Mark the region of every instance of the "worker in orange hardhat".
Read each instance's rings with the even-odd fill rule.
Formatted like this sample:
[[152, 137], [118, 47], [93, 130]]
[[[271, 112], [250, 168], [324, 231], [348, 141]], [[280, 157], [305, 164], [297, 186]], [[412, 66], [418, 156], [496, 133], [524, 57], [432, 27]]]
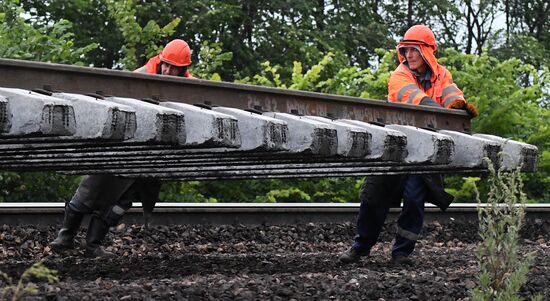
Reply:
[[471, 117], [475, 117], [479, 114], [474, 106], [466, 101], [462, 92], [453, 81], [451, 73], [444, 67], [439, 64], [434, 54], [437, 49], [437, 46], [433, 32], [426, 25], [414, 25], [405, 34], [403, 40], [397, 45], [397, 53], [400, 64], [395, 71], [391, 74], [388, 86], [388, 100], [392, 102], [399, 102], [417, 105], [424, 105], [449, 108], [464, 109], [469, 113]]
[[[89, 257], [103, 257], [113, 255], [101, 247], [101, 242], [108, 232], [110, 227], [117, 225], [127, 210], [131, 208], [133, 202], [142, 202], [146, 223], [159, 197], [161, 182], [155, 179], [141, 178], [136, 179], [119, 177], [112, 175], [90, 175], [83, 179], [73, 197], [66, 207], [63, 225], [56, 238], [51, 244], [53, 251], [61, 251], [74, 248], [74, 239], [80, 227], [83, 217], [87, 214], [91, 214], [86, 236], [86, 246], [85, 255]], [[147, 64], [135, 70], [134, 72], [175, 76], [194, 78], [187, 69], [191, 62], [191, 53], [188, 45], [184, 40], [176, 39], [167, 44], [163, 51], [158, 55], [150, 59]]]
[[[403, 199], [403, 208], [398, 219], [395, 240], [392, 250], [392, 262], [399, 264], [412, 264], [409, 256], [413, 251], [422, 229], [424, 218], [424, 208], [425, 202], [430, 202], [436, 205], [442, 210], [446, 210], [453, 200], [452, 196], [444, 191], [442, 175], [411, 175], [397, 176], [373, 176], [367, 177], [361, 189], [360, 198], [361, 203], [357, 220], [357, 233], [351, 248], [340, 256], [340, 261], [347, 263], [359, 261], [361, 257], [369, 255], [371, 249], [376, 243], [380, 234], [390, 207], [399, 207]], [[477, 111], [474, 106], [466, 102], [462, 92], [453, 81], [451, 74], [447, 69], [437, 63], [434, 53], [437, 47], [434, 35], [428, 27], [423, 25], [414, 25], [406, 32], [404, 38], [397, 47], [400, 64], [390, 77], [388, 86], [389, 94], [388, 101], [407, 103], [414, 105], [424, 105], [440, 107], [465, 109], [473, 117], [477, 116]]]
[[150, 58], [147, 64], [136, 70], [134, 72], [178, 76], [189, 78], [193, 77], [186, 68], [192, 63], [191, 58], [191, 53], [189, 45], [184, 41], [180, 39], [175, 39], [168, 43], [160, 54], [154, 57]]

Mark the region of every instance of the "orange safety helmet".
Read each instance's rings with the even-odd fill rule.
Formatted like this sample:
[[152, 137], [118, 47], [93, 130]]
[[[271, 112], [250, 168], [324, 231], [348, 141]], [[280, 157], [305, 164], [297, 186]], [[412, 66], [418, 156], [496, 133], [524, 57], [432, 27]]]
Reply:
[[434, 34], [433, 33], [430, 28], [424, 25], [414, 25], [406, 31], [403, 40], [399, 44], [400, 46], [414, 44], [424, 44], [433, 48], [434, 52], [437, 50], [437, 46]]
[[160, 55], [160, 60], [169, 64], [180, 67], [183, 66], [188, 66], [192, 64], [191, 57], [191, 53], [189, 45], [184, 41], [180, 39], [175, 39], [168, 43], [163, 50]]

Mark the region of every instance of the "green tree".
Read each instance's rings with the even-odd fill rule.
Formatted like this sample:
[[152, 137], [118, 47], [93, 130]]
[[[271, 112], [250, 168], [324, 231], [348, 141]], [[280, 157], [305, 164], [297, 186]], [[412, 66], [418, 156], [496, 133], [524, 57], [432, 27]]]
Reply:
[[52, 24], [45, 24], [41, 26], [35, 26], [27, 22], [23, 17], [23, 10], [18, 6], [18, 2], [14, 0], [5, 0], [0, 3], [0, 57], [16, 59], [73, 64], [84, 64], [82, 58], [89, 52], [98, 46], [93, 43], [80, 47], [76, 47], [74, 41], [74, 34], [71, 32], [72, 28], [72, 23], [66, 20], [62, 19]]

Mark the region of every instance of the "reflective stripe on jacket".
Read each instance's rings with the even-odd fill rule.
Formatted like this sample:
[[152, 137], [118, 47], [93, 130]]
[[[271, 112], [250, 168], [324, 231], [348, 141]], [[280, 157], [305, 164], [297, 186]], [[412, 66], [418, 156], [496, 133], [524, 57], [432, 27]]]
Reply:
[[395, 71], [391, 74], [388, 85], [388, 101], [395, 102], [407, 103], [415, 105], [438, 105], [448, 108], [454, 100], [459, 99], [465, 100], [462, 92], [453, 81], [451, 73], [444, 67], [438, 64], [432, 48], [423, 44], [415, 45], [420, 51], [425, 61], [433, 72], [430, 80], [431, 86], [426, 90], [418, 84], [416, 77], [408, 67], [404, 63], [406, 58], [400, 53], [398, 45], [398, 56], [400, 64]]

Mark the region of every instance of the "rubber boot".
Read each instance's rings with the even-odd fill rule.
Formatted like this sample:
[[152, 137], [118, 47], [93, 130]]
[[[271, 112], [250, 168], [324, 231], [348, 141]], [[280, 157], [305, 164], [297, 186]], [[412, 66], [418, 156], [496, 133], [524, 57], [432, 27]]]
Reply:
[[101, 246], [101, 242], [105, 237], [109, 230], [109, 225], [102, 219], [96, 215], [92, 215], [90, 221], [87, 231], [86, 242], [86, 248], [85, 255], [88, 257], [106, 257], [113, 256], [113, 253], [104, 250]]
[[50, 243], [51, 246], [54, 251], [61, 251], [74, 248], [74, 239], [80, 227], [84, 214], [76, 211], [67, 206], [65, 209], [65, 213], [64, 217], [63, 226], [59, 232], [56, 239]]

